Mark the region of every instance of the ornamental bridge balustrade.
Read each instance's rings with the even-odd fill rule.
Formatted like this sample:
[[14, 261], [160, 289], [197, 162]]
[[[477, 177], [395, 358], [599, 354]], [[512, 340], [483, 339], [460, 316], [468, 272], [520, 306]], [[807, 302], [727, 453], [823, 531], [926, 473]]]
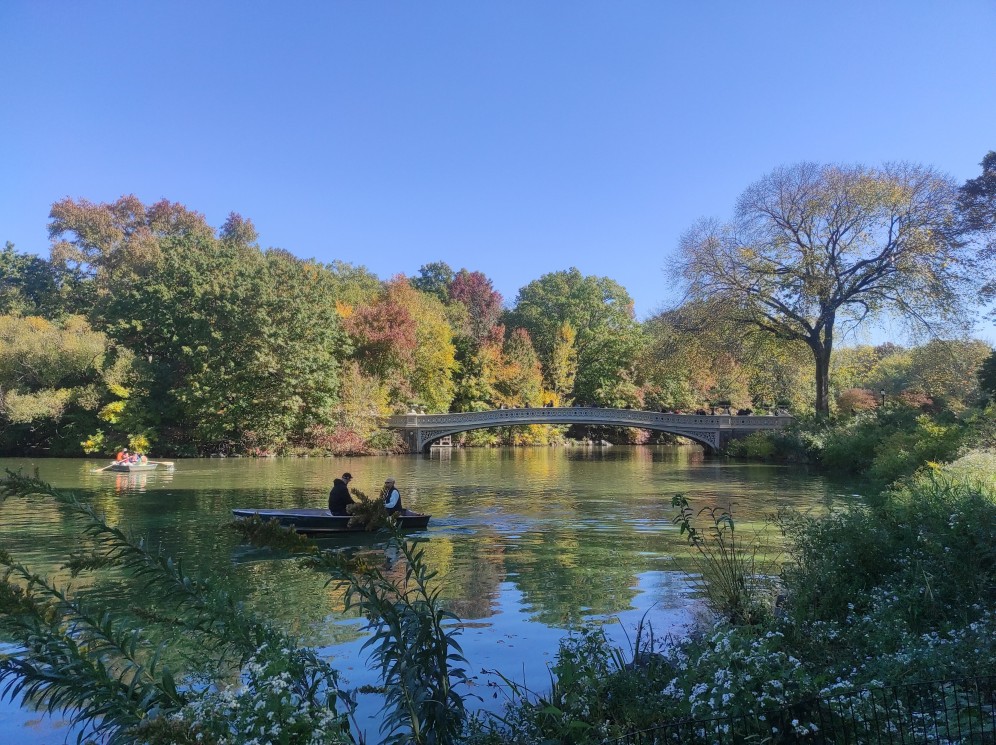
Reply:
[[518, 408], [444, 414], [408, 414], [389, 417], [386, 426], [403, 433], [409, 452], [418, 453], [428, 449], [434, 441], [445, 436], [482, 428], [535, 424], [583, 424], [646, 429], [674, 434], [694, 440], [710, 451], [722, 450], [730, 441], [755, 432], [781, 429], [792, 421], [792, 417], [780, 415], [752, 415], [748, 416], [679, 414], [638, 410], [591, 407], [541, 407], [537, 408]]

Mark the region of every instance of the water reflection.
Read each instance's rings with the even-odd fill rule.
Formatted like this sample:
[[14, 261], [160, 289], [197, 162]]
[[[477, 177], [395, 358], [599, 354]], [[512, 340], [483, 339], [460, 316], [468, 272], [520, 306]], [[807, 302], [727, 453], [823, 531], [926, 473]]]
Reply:
[[[632, 629], [646, 611], [659, 637], [686, 621], [692, 600], [688, 584], [676, 565], [688, 549], [671, 522], [671, 496], [682, 491], [696, 507], [712, 504], [732, 505], [740, 525], [762, 528], [766, 517], [782, 507], [816, 510], [855, 490], [852, 484], [835, 484], [802, 469], [737, 463], [704, 457], [698, 448], [617, 447], [573, 449], [543, 448], [493, 450], [435, 449], [430, 455], [356, 459], [237, 459], [177, 461], [175, 471], [112, 475], [93, 472], [107, 463], [75, 460], [0, 460], [0, 466], [31, 471], [37, 465], [42, 478], [77, 491], [110, 520], [178, 557], [193, 574], [211, 579], [305, 640], [338, 657], [354, 683], [370, 682], [371, 673], [354, 658], [364, 636], [358, 619], [342, 614], [342, 591], [287, 556], [245, 547], [236, 534], [223, 528], [234, 507], [280, 508], [325, 506], [332, 478], [347, 470], [355, 475], [354, 486], [373, 496], [387, 475], [396, 475], [407, 507], [434, 515], [427, 530], [417, 535], [430, 566], [437, 570], [445, 605], [468, 623], [462, 642], [472, 669], [499, 668], [518, 680], [529, 673], [538, 687], [546, 682], [545, 666], [565, 629], [587, 620], [618, 618]], [[34, 499], [0, 504], [0, 542], [19, 559], [65, 584], [70, 579], [61, 562], [81, 545], [80, 524], [48, 500]], [[142, 597], [142, 582], [111, 572], [77, 578], [72, 585], [110, 608], [127, 609], [129, 595]], [[379, 552], [386, 571], [402, 572], [397, 557], [383, 556], [383, 538], [361, 533], [323, 541], [323, 545], [347, 550]]]

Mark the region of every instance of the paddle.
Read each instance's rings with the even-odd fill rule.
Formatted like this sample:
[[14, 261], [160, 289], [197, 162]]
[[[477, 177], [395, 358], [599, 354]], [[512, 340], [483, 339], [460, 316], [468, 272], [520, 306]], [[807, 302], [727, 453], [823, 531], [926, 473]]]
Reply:
[[96, 469], [92, 472], [94, 473], [98, 473], [102, 472], [116, 464], [112, 463], [100, 469]]

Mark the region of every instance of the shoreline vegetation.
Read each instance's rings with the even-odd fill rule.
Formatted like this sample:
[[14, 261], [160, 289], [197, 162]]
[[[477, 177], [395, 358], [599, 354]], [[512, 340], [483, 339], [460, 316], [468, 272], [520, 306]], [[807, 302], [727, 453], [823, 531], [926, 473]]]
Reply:
[[[54, 203], [48, 218], [49, 257], [19, 252], [9, 242], [0, 253], [0, 455], [110, 455], [125, 447], [166, 457], [291, 454], [357, 455], [398, 450], [397, 434], [380, 427], [383, 416], [415, 410], [433, 413], [570, 405], [696, 412], [721, 407], [747, 411], [788, 410], [799, 418], [841, 419], [902, 401], [934, 417], [945, 411], [955, 417], [984, 402], [996, 362], [991, 346], [968, 336], [973, 322], [992, 297], [996, 214], [996, 152], [982, 160], [982, 175], [959, 186], [929, 167], [907, 164], [870, 167], [803, 164], [776, 169], [748, 188], [729, 222], [700, 221], [680, 240], [673, 269], [687, 290], [684, 302], [639, 321], [627, 290], [609, 277], [587, 276], [573, 266], [529, 281], [507, 302], [482, 272], [431, 261], [412, 276], [378, 277], [362, 266], [302, 259], [284, 249], [261, 247], [252, 221], [232, 212], [219, 229], [194, 210], [166, 199], [147, 205], [131, 194], [105, 204], [67, 197]], [[633, 429], [604, 430], [533, 425], [473, 431], [460, 436], [466, 446], [548, 445], [571, 437], [637, 445], [650, 441], [650, 433]], [[908, 323], [926, 343], [840, 346], [840, 337], [875, 319]], [[936, 328], [949, 329], [949, 339], [935, 338]]]

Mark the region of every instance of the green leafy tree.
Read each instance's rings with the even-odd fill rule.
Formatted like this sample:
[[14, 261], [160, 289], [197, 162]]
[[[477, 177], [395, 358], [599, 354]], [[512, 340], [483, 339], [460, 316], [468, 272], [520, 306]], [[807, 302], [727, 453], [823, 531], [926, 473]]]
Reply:
[[260, 251], [252, 223], [233, 213], [216, 236], [199, 214], [165, 201], [146, 207], [131, 196], [112, 204], [96, 205], [66, 199], [52, 207], [53, 259], [89, 282], [97, 302], [95, 315], [111, 337], [134, 352], [143, 378], [131, 398], [147, 411], [165, 446], [181, 452], [218, 446], [273, 449], [302, 438], [313, 426], [331, 424], [338, 393], [338, 362], [349, 350], [339, 322], [332, 273], [316, 262], [302, 261], [281, 250]]
[[350, 264], [336, 259], [327, 267], [331, 273], [331, 280], [334, 294], [340, 308], [347, 316], [351, 309], [357, 306], [371, 303], [381, 292], [382, 283], [376, 276], [364, 267]]
[[492, 336], [479, 345], [473, 345], [464, 349], [460, 358], [460, 368], [456, 377], [456, 391], [452, 406], [455, 411], [485, 411], [499, 406], [499, 398], [495, 388], [495, 384], [504, 365], [503, 341], [505, 328], [499, 324]]
[[976, 271], [975, 255], [953, 236], [957, 191], [951, 180], [928, 168], [910, 164], [888, 165], [875, 170], [861, 166], [823, 166], [807, 163], [776, 170], [752, 186], [740, 197], [733, 222], [701, 221], [683, 237], [679, 248], [681, 267], [692, 299], [712, 301], [728, 318], [785, 340], [805, 343], [812, 353], [815, 370], [815, 408], [820, 413], [829, 412], [830, 362], [838, 329], [853, 328], [872, 318], [890, 315], [935, 332], [966, 319]]
[[966, 181], [959, 191], [958, 200], [959, 225], [962, 236], [976, 241], [982, 258], [990, 268], [983, 290], [983, 298], [990, 302], [996, 295], [996, 275], [992, 274], [991, 262], [996, 256], [996, 151], [989, 151], [981, 163], [982, 171], [980, 176]]
[[996, 351], [992, 351], [989, 355], [981, 364], [977, 374], [979, 385], [982, 391], [991, 399], [996, 395]]
[[450, 287], [456, 275], [452, 269], [447, 263], [440, 261], [427, 264], [420, 267], [419, 274], [410, 280], [411, 286], [420, 291], [434, 296], [444, 304], [450, 300]]
[[[118, 383], [121, 367], [130, 364], [130, 358], [120, 358], [104, 334], [92, 330], [83, 317], [71, 316], [57, 324], [39, 317], [0, 316], [0, 451], [12, 454], [35, 452], [70, 455], [80, 455], [82, 442], [103, 426], [100, 415], [105, 408], [120, 400], [118, 396], [122, 391]], [[125, 444], [126, 440], [122, 438], [109, 446]]]
[[[551, 371], [556, 367], [554, 354], [565, 323], [575, 331], [574, 347], [577, 363], [571, 398], [588, 403], [603, 403], [605, 395], [633, 364], [640, 349], [641, 340], [639, 327], [635, 320], [632, 300], [622, 286], [608, 278], [582, 275], [578, 269], [547, 274], [519, 290], [515, 306], [508, 316], [508, 325], [512, 328], [520, 327], [527, 330], [542, 364], [547, 384], [552, 390], [556, 382], [551, 379]], [[557, 356], [562, 357], [562, 347]]]
[[58, 314], [61, 306], [56, 272], [53, 266], [47, 261], [36, 256], [16, 252], [12, 243], [8, 242], [0, 252], [0, 314], [8, 315], [39, 316], [51, 318]]

